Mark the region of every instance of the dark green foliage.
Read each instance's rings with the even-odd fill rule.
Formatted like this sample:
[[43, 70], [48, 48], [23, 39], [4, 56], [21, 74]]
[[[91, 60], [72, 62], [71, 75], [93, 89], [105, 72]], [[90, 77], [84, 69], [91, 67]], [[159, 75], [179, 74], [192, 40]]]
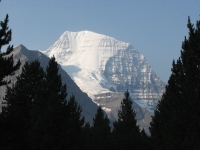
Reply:
[[39, 89], [41, 84], [44, 77], [44, 73], [42, 68], [40, 67], [40, 63], [37, 61], [35, 61], [31, 63], [25, 63], [24, 67], [23, 67], [21, 75], [17, 78], [17, 82], [11, 87], [7, 87], [6, 94], [4, 100], [6, 101], [7, 107], [3, 107], [2, 110], [0, 122], [4, 122], [4, 127], [2, 127], [4, 135], [1, 142], [9, 149], [9, 148], [14, 149], [30, 149], [29, 144], [29, 131], [31, 124], [31, 109], [33, 108], [35, 99], [37, 98], [37, 94], [36, 94]]
[[181, 55], [177, 62], [173, 61], [172, 68], [172, 73], [169, 79], [168, 84], [161, 100], [158, 104], [155, 114], [152, 118], [150, 129], [153, 141], [155, 144], [155, 149], [200, 149], [199, 138], [200, 140], [200, 129], [198, 125], [200, 124], [200, 99], [199, 95], [200, 91], [200, 21], [197, 21], [196, 28], [191, 23], [189, 18], [188, 23], [189, 35], [188, 40], [186, 37], [182, 45]]
[[62, 85], [62, 81], [61, 77], [58, 73], [59, 68], [57, 62], [55, 61], [55, 57], [52, 57], [49, 62], [48, 66], [47, 66], [45, 75], [44, 77], [45, 81], [40, 87], [39, 95], [37, 99], [35, 101], [35, 106], [32, 111], [33, 113], [32, 120], [31, 137], [31, 141], [32, 149], [48, 149], [52, 148], [54, 149], [59, 147], [62, 139], [61, 138], [63, 133], [62, 129], [65, 128], [66, 124], [67, 117], [66, 108], [67, 110], [66, 104], [67, 100], [66, 99], [67, 94], [66, 89], [66, 85]]
[[48, 102], [50, 103], [47, 105], [52, 106], [59, 104], [60, 106], [61, 102], [64, 106], [66, 103], [66, 98], [67, 94], [66, 89], [66, 84], [64, 85], [62, 85], [62, 80], [61, 75], [58, 74], [58, 70], [59, 70], [58, 64], [55, 60], [55, 59], [54, 55], [50, 60], [48, 65], [46, 69], [46, 73], [45, 77], [47, 84], [47, 89], [46, 87], [47, 93], [48, 96], [49, 94]]
[[3, 21], [0, 22], [1, 29], [0, 30], [0, 38], [1, 36], [0, 41], [0, 51], [2, 47], [3, 46], [9, 44], [10, 40], [11, 42], [11, 37], [12, 33], [11, 28], [9, 31], [8, 23], [9, 19], [8, 21], [8, 14], [7, 14], [5, 19], [3, 23]]
[[8, 16], [7, 14], [5, 20], [0, 22], [1, 29], [0, 30], [0, 86], [5, 85], [9, 83], [9, 80], [8, 82], [4, 80], [4, 76], [5, 77], [9, 75], [11, 75], [19, 68], [21, 64], [19, 60], [14, 66], [13, 56], [8, 56], [13, 50], [13, 46], [11, 46], [9, 45], [5, 53], [2, 53], [1, 50], [2, 46], [9, 44], [9, 43], [11, 40], [11, 34], [12, 36], [11, 28], [9, 31], [8, 22]]
[[74, 149], [78, 149], [79, 147], [78, 143], [80, 143], [80, 140], [82, 127], [84, 124], [84, 116], [83, 118], [81, 114], [82, 110], [82, 109], [78, 104], [75, 99], [75, 96], [73, 95], [71, 95], [70, 98], [67, 103], [67, 112], [69, 113], [68, 115], [69, 117], [67, 121], [67, 126], [65, 126], [66, 130], [66, 140], [62, 142], [68, 147], [66, 148]]
[[66, 89], [66, 85], [62, 85], [62, 81], [61, 77], [58, 73], [59, 68], [54, 56], [50, 60], [48, 65], [46, 69], [45, 80], [45, 86], [43, 88], [44, 94], [39, 96], [41, 97], [36, 101], [36, 106], [34, 110], [34, 116], [36, 116], [35, 121], [33, 121], [32, 136], [32, 149], [70, 149], [74, 148], [79, 140], [81, 132], [81, 128], [84, 123], [84, 119], [81, 115], [82, 109], [77, 103], [73, 94], [67, 103], [66, 98], [67, 94]]
[[92, 142], [92, 136], [91, 127], [89, 122], [86, 122], [82, 128], [81, 133], [80, 143], [78, 144], [79, 146], [80, 147], [76, 149], [86, 150], [88, 149], [92, 149], [93, 142], [92, 144], [91, 140]]
[[69, 124], [70, 122], [69, 126], [71, 127], [75, 127], [76, 128], [76, 132], [80, 132], [81, 128], [79, 127], [82, 127], [84, 123], [84, 119], [85, 120], [83, 116], [82, 118], [81, 112], [82, 114], [82, 109], [80, 105], [79, 106], [75, 99], [75, 96], [73, 95], [71, 95], [69, 101], [67, 103], [67, 109], [69, 113], [70, 118], [69, 119]]
[[81, 130], [84, 123], [84, 117], [81, 116], [82, 109], [77, 103], [73, 94], [67, 102], [66, 98], [67, 95], [66, 90], [66, 85], [62, 85], [61, 77], [58, 73], [58, 65], [53, 56], [50, 60], [45, 73], [41, 67], [39, 62], [35, 61], [30, 63], [26, 62], [19, 77], [17, 77], [17, 82], [11, 87], [7, 87], [6, 95], [5, 100], [7, 107], [3, 107], [3, 111], [0, 115], [1, 135], [0, 148], [3, 149], [27, 149], [44, 149], [73, 149], [77, 147], [77, 142], [80, 143]]
[[125, 94], [125, 98], [122, 100], [120, 109], [118, 112], [118, 120], [112, 125], [114, 125], [113, 132], [113, 144], [115, 144], [115, 149], [137, 149], [142, 149], [143, 145], [145, 145], [145, 143], [142, 143], [142, 137], [139, 128], [136, 124], [137, 122], [135, 116], [136, 118], [136, 114], [132, 107], [132, 102], [129, 95], [129, 94], [128, 90]]
[[97, 112], [94, 118], [93, 119], [93, 126], [91, 128], [92, 138], [91, 142], [92, 140], [92, 147], [91, 145], [92, 149], [102, 150], [109, 149], [110, 149], [109, 144], [110, 144], [109, 140], [110, 141], [111, 130], [109, 125], [110, 123], [110, 122], [107, 116], [104, 117], [104, 113], [100, 106], [99, 106], [97, 110]]

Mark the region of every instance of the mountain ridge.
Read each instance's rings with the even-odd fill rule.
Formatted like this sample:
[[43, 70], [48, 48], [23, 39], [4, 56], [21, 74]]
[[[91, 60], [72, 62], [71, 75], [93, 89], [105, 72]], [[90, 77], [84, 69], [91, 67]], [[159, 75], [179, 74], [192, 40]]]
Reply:
[[[93, 117], [95, 116], [97, 108], [97, 104], [102, 106], [103, 109], [107, 114], [110, 120], [110, 124], [112, 128], [112, 124], [114, 120], [115, 121], [117, 117], [118, 109], [120, 108], [120, 104], [122, 100], [124, 97], [124, 92], [110, 92], [100, 93], [96, 95], [95, 94], [96, 101], [92, 101], [91, 98], [89, 98], [87, 94], [81, 91], [80, 89], [69, 76], [66, 71], [63, 70], [59, 64], [59, 72], [61, 75], [63, 84], [67, 83], [65, 84], [67, 85], [68, 99], [72, 92], [75, 96], [78, 103], [82, 108], [83, 111], [82, 114], [85, 118], [85, 120], [91, 123], [92, 125], [93, 121]], [[22, 64], [19, 70], [17, 70], [13, 76], [8, 76], [4, 79], [11, 80], [11, 83], [7, 86], [10, 86], [16, 82], [16, 76], [20, 75], [23, 66], [26, 61], [33, 61], [36, 59], [40, 62], [42, 67], [45, 69], [48, 64], [49, 58], [39, 51], [35, 50], [28, 50], [24, 45], [20, 44], [21, 45], [16, 46], [13, 51], [10, 55], [13, 55], [14, 61], [15, 63], [19, 58]], [[140, 130], [144, 128], [148, 135], [149, 133], [148, 128], [152, 113], [147, 111], [146, 109], [142, 108], [136, 103], [133, 100], [133, 108], [137, 113], [136, 117], [137, 119], [137, 123], [140, 127]], [[0, 105], [2, 105], [2, 101], [5, 94], [6, 88], [6, 86], [1, 86], [0, 89]], [[97, 98], [100, 97], [102, 98]], [[112, 113], [111, 111], [112, 108]]]
[[[67, 86], [67, 90], [68, 96], [67, 94], [67, 99], [69, 99], [70, 95], [74, 94], [77, 101], [81, 106], [83, 110], [83, 115], [85, 116], [86, 120], [92, 123], [93, 119], [93, 117], [95, 114], [97, 109], [97, 105], [94, 103], [92, 101], [88, 96], [87, 94], [82, 92], [80, 89], [69, 76], [61, 67], [59, 64], [59, 74], [61, 74], [63, 84], [67, 83], [66, 84]], [[49, 60], [51, 59], [39, 51], [33, 50], [28, 50], [24, 45], [20, 44], [21, 45], [16, 46], [11, 54], [13, 56], [15, 63], [19, 58], [22, 64], [19, 70], [17, 70], [13, 76], [11, 76], [5, 77], [10, 80], [11, 80], [11, 84], [9, 84], [9, 86], [16, 82], [16, 76], [18, 76], [21, 72], [21, 70], [23, 66], [26, 61], [34, 61], [36, 58], [41, 64], [41, 65], [44, 69], [45, 70]], [[6, 86], [1, 86], [0, 89], [1, 95], [0, 99], [0, 103], [1, 103], [5, 94]]]
[[[135, 84], [129, 82], [138, 82], [132, 80], [141, 80], [139, 76], [143, 76], [146, 83], [144, 84], [152, 85], [152, 81], [154, 80], [157, 87], [162, 86], [162, 90], [157, 94], [160, 99], [162, 94], [158, 94], [163, 92], [166, 84], [160, 80], [153, 70], [147, 62], [144, 56], [137, 51], [130, 43], [119, 41], [111, 37], [101, 34], [86, 30], [86, 31], [75, 32], [65, 31], [57, 41], [49, 48], [45, 51], [42, 52], [48, 56], [55, 56], [58, 62], [62, 67], [79, 86], [83, 91], [87, 93], [92, 99], [94, 94], [99, 94], [98, 90], [99, 91], [104, 92], [112, 91], [119, 92], [123, 92], [129, 89], [129, 90], [134, 89], [125, 85], [126, 84]], [[118, 75], [117, 72], [122, 72], [125, 70], [126, 74]], [[133, 73], [137, 72], [137, 74], [132, 74], [131, 76], [127, 76], [129, 72]], [[124, 58], [125, 62], [122, 66], [121, 64]], [[119, 88], [119, 86], [124, 86], [123, 90]], [[124, 82], [118, 86], [118, 82]], [[138, 81], [140, 85], [144, 81]], [[90, 84], [83, 84], [87, 82], [90, 82]], [[126, 76], [124, 80], [123, 81], [123, 76]], [[96, 91], [92, 90], [97, 87]], [[151, 105], [156, 109], [155, 108], [155, 104]], [[133, 93], [131, 97], [134, 97]], [[134, 64], [132, 66], [129, 64]], [[94, 88], [89, 88], [92, 86]], [[153, 95], [155, 96], [155, 94], [150, 94]]]
[[[97, 104], [102, 106], [103, 110], [107, 112], [108, 116], [113, 116], [113, 119], [117, 119], [117, 113], [120, 106], [120, 102], [123, 98], [123, 94], [128, 88], [132, 100], [137, 108], [141, 110], [136, 118], [139, 118], [138, 122], [140, 125], [144, 124], [146, 132], [152, 116], [156, 106], [162, 95], [165, 89], [166, 84], [157, 76], [142, 54], [137, 51], [130, 43], [123, 42], [108, 36], [89, 31], [71, 32], [66, 30], [56, 42], [45, 51], [41, 51], [49, 57], [54, 55], [56, 59], [79, 87], [83, 91]], [[116, 98], [114, 101], [111, 95]], [[120, 96], [117, 97], [118, 92]]]

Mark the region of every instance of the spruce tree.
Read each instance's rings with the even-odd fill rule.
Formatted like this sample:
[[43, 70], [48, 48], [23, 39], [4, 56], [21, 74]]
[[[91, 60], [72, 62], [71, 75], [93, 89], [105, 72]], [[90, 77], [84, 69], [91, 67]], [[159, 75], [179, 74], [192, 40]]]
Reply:
[[74, 95], [72, 94], [70, 97], [70, 98], [67, 103], [67, 109], [65, 111], [68, 115], [68, 120], [66, 120], [65, 132], [66, 134], [62, 136], [65, 136], [65, 139], [62, 140], [63, 144], [63, 145], [67, 146], [68, 149], [80, 149], [78, 143], [80, 143], [81, 139], [80, 140], [82, 128], [85, 122], [85, 118], [82, 115], [82, 109], [80, 105], [77, 102]]
[[81, 131], [80, 141], [79, 145], [78, 143], [79, 147], [78, 149], [83, 150], [92, 149], [93, 142], [92, 144], [91, 140], [92, 142], [92, 136], [91, 127], [89, 122], [86, 122], [82, 128]]
[[47, 92], [49, 96], [48, 103], [49, 101], [49, 107], [56, 107], [54, 106], [58, 104], [58, 105], [62, 104], [65, 105], [67, 101], [66, 102], [67, 93], [66, 88], [66, 84], [62, 85], [62, 79], [60, 74], [59, 73], [59, 66], [55, 59], [54, 55], [50, 60], [48, 65], [46, 69], [46, 73], [45, 77], [47, 84]]
[[[12, 33], [11, 29], [9, 29], [8, 24], [8, 16], [7, 14], [5, 20], [0, 22], [0, 86], [5, 85], [11, 82], [9, 81], [4, 80], [5, 77], [9, 75], [13, 75], [15, 70], [19, 69], [19, 68], [21, 64], [20, 59], [15, 65], [12, 55], [8, 55], [13, 51], [13, 46], [8, 45], [6, 52], [3, 52], [2, 54], [1, 48], [6, 45], [11, 41], [11, 37]], [[4, 144], [4, 146], [6, 145], [6, 141], [8, 141], [4, 135], [4, 133], [6, 133], [5, 129], [6, 123], [1, 121], [5, 119], [5, 117], [4, 116], [0, 114], [0, 134], [1, 132], [0, 139], [0, 148], [1, 150]]]
[[11, 29], [9, 29], [8, 24], [8, 16], [7, 14], [5, 20], [0, 22], [0, 28], [1, 26], [0, 33], [0, 86], [8, 84], [11, 81], [5, 81], [4, 78], [5, 77], [9, 75], [12, 75], [18, 68], [19, 70], [20, 64], [21, 66], [20, 59], [15, 65], [14, 63], [12, 54], [11, 56], [7, 56], [13, 51], [13, 46], [8, 45], [6, 52], [1, 53], [1, 48], [6, 45], [11, 41], [11, 37], [12, 33]]
[[110, 125], [109, 127], [110, 122], [107, 116], [105, 116], [103, 111], [100, 105], [97, 110], [97, 112], [94, 118], [93, 119], [93, 126], [91, 127], [92, 139], [92, 145], [91, 143], [92, 149], [102, 150], [109, 149], [110, 149], [110, 142], [111, 130]]
[[13, 87], [7, 87], [6, 94], [4, 99], [7, 105], [6, 107], [3, 107], [2, 112], [0, 115], [0, 123], [3, 124], [3, 136], [0, 142], [5, 149], [30, 149], [30, 143], [29, 132], [31, 124], [31, 109], [33, 108], [35, 99], [38, 98], [36, 94], [39, 89], [43, 79], [44, 79], [44, 72], [42, 68], [40, 67], [40, 63], [36, 61], [29, 63], [27, 61], [22, 69], [22, 73], [17, 79], [16, 83], [11, 86]]
[[81, 132], [81, 128], [84, 123], [84, 119], [81, 115], [82, 109], [77, 103], [73, 94], [67, 102], [67, 97], [66, 84], [63, 85], [61, 76], [59, 73], [59, 66], [55, 59], [54, 55], [50, 60], [48, 65], [46, 69], [45, 78], [45, 83], [40, 87], [43, 91], [38, 98], [35, 103], [35, 106], [33, 110], [33, 117], [31, 135], [31, 143], [32, 149], [73, 149], [77, 146], [77, 142], [79, 143]]
[[118, 112], [118, 120], [112, 124], [114, 126], [112, 135], [113, 141], [113, 145], [115, 145], [115, 149], [128, 149], [126, 150], [133, 149], [142, 149], [141, 141], [142, 138], [139, 127], [137, 124], [136, 117], [136, 113], [133, 109], [132, 107], [132, 103], [128, 90], [125, 93], [125, 97], [122, 101], [121, 104], [120, 109]]
[[63, 140], [65, 139], [66, 135], [64, 137], [63, 134], [67, 133], [63, 131], [67, 125], [67, 121], [69, 117], [69, 113], [67, 111], [67, 107], [66, 105], [67, 101], [66, 96], [67, 98], [66, 84], [63, 85], [61, 76], [59, 73], [59, 66], [55, 59], [54, 55], [49, 61], [47, 68], [46, 66], [46, 71], [44, 79], [45, 81], [41, 87], [41, 91], [39, 91], [39, 96], [35, 102], [35, 106], [32, 112], [33, 112], [32, 123], [31, 141], [32, 149], [55, 149], [59, 148]]
[[200, 149], [199, 138], [200, 140], [200, 129], [198, 125], [200, 124], [200, 106], [200, 99], [199, 95], [200, 91], [200, 21], [197, 21], [196, 28], [194, 26], [190, 21], [189, 17], [187, 26], [189, 30], [189, 35], [187, 39], [186, 36], [182, 46], [181, 55], [177, 61], [173, 61], [172, 68], [172, 73], [169, 79], [168, 84], [160, 102], [158, 103], [157, 108], [151, 122], [150, 126], [150, 130], [155, 148], [156, 149]]
[[79, 144], [81, 132], [81, 129], [84, 123], [84, 118], [81, 114], [82, 110], [80, 106], [77, 103], [73, 94], [70, 98], [68, 102], [66, 98], [67, 94], [66, 89], [66, 85], [62, 85], [62, 81], [61, 77], [58, 73], [59, 67], [53, 56], [50, 60], [45, 73], [37, 60], [31, 63], [26, 62], [19, 77], [17, 77], [16, 83], [11, 87], [7, 87], [6, 95], [5, 100], [7, 107], [3, 107], [3, 111], [0, 115], [1, 133], [0, 148], [3, 149], [73, 149], [77, 147], [77, 141]]

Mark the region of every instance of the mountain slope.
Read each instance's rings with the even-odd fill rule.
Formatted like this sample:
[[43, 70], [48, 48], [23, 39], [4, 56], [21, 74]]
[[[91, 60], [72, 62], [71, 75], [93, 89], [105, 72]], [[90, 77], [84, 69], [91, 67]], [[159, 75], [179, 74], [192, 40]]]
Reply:
[[[75, 95], [77, 102], [82, 106], [83, 112], [84, 117], [85, 115], [86, 121], [92, 122], [92, 118], [93, 118], [95, 114], [97, 109], [97, 105], [88, 97], [86, 93], [83, 93], [80, 89], [63, 69], [60, 66], [59, 73], [61, 74], [63, 85], [65, 82], [67, 86], [68, 98], [72, 93]], [[20, 46], [15, 47], [13, 52], [12, 52], [15, 62], [19, 59], [21, 60], [22, 64], [19, 70], [17, 71], [16, 72], [14, 76], [12, 76], [6, 77], [12, 81], [11, 84], [15, 82], [16, 80], [16, 76], [20, 74], [21, 72], [22, 67], [26, 61], [32, 61], [36, 59], [37, 59], [40, 61], [41, 65], [45, 70], [47, 65], [48, 65], [49, 59], [47, 56], [42, 53], [38, 51], [31, 51], [22, 45], [18, 45]], [[2, 100], [2, 99], [5, 94], [5, 92], [6, 86], [3, 86], [1, 87], [0, 88], [1, 95], [0, 100], [0, 104]]]
[[[128, 89], [134, 103], [144, 111], [137, 112], [139, 116], [144, 116], [139, 119], [140, 125], [147, 120], [149, 124], [149, 119], [156, 107], [158, 100], [160, 100], [165, 88], [165, 83], [161, 81], [148, 64], [144, 56], [137, 51], [131, 44], [120, 41], [108, 36], [88, 31], [72, 32], [66, 31], [61, 36], [50, 48], [42, 52], [50, 57], [54, 55], [62, 67], [70, 76], [80, 88], [80, 89], [88, 94], [92, 99], [96, 103], [103, 106], [103, 108], [111, 118], [117, 119], [117, 110], [119, 109], [120, 103], [123, 97], [123, 93]], [[113, 101], [113, 97], [117, 98]], [[146, 118], [144, 114], [150, 114], [146, 116]], [[119, 94], [121, 96], [115, 96]]]

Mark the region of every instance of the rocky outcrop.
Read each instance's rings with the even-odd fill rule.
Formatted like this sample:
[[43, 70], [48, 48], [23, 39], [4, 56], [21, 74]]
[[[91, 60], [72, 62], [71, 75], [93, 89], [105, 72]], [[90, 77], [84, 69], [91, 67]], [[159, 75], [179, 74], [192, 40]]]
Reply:
[[148, 64], [145, 59], [144, 56], [131, 46], [130, 45], [127, 49], [123, 50], [118, 50], [117, 54], [112, 57], [110, 57], [106, 64], [105, 70], [103, 72], [104, 76], [107, 77], [107, 80], [115, 85], [115, 87], [110, 87], [110, 89], [115, 89], [116, 92], [123, 92], [127, 90], [128, 89], [131, 95], [133, 101], [137, 103], [139, 105], [144, 108], [146, 108], [150, 111], [154, 111], [158, 101], [159, 100], [160, 100], [165, 87], [165, 83], [161, 81]]

